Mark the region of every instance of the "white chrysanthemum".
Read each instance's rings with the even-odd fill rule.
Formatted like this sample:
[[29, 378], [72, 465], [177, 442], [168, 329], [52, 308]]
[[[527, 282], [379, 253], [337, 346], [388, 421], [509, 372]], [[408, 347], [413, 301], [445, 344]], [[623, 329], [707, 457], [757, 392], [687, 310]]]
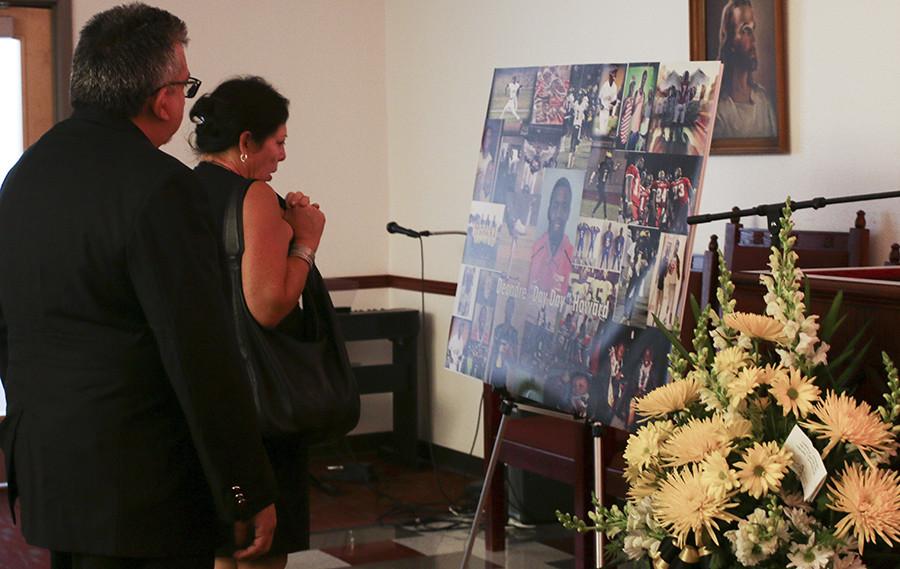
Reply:
[[735, 472], [729, 466], [725, 457], [722, 452], [717, 451], [706, 457], [701, 465], [702, 469], [701, 480], [707, 487], [707, 491], [712, 495], [719, 497], [724, 497], [741, 486]]
[[700, 395], [700, 400], [708, 411], [712, 412], [723, 411], [725, 410], [725, 402], [720, 399], [716, 392], [708, 388], [701, 388], [699, 393]]
[[726, 532], [725, 536], [732, 542], [732, 548], [738, 561], [745, 566], [753, 566], [773, 555], [790, 538], [786, 522], [780, 515], [774, 512], [768, 512], [758, 507], [746, 520], [739, 521], [737, 529]]
[[628, 438], [628, 442], [623, 455], [628, 467], [638, 474], [645, 469], [658, 463], [660, 447], [671, 434], [675, 425], [670, 421], [655, 421], [642, 426], [637, 432]]
[[817, 520], [801, 508], [789, 508], [784, 508], [784, 513], [794, 527], [803, 534], [808, 536], [813, 535], [818, 524]]
[[738, 561], [744, 566], [748, 567], [757, 565], [761, 561], [765, 559], [761, 549], [757, 548], [754, 539], [755, 535], [752, 532], [750, 524], [743, 522], [738, 524], [738, 529], [726, 532], [725, 535], [732, 543], [732, 549]]
[[825, 569], [829, 564], [833, 555], [833, 550], [822, 547], [815, 544], [815, 536], [813, 535], [806, 544], [793, 543], [791, 547], [788, 556], [789, 562], [787, 568], [804, 569]]
[[860, 557], [856, 552], [838, 552], [833, 559], [833, 569], [867, 569], [866, 566]]
[[715, 356], [712, 368], [714, 373], [718, 376], [717, 379], [722, 385], [727, 384], [725, 379], [719, 376], [730, 374], [732, 376], [745, 366], [749, 360], [749, 355], [745, 350], [735, 346], [720, 350]]

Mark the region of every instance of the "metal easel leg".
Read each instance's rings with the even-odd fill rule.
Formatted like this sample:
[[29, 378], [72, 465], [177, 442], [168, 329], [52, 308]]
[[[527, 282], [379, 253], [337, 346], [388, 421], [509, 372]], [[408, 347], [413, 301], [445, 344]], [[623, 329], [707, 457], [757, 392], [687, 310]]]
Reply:
[[483, 508], [490, 488], [490, 482], [493, 477], [499, 458], [499, 449], [502, 442], [508, 418], [514, 407], [512, 403], [504, 399], [501, 403], [501, 408], [502, 416], [500, 421], [496, 438], [492, 450], [481, 493], [476, 508], [472, 525], [467, 540], [466, 545], [460, 567], [460, 569], [465, 569], [467, 568], [481, 520]]
[[[594, 438], [594, 492], [599, 503], [603, 506], [604, 492], [604, 481], [605, 467], [603, 453], [603, 439], [605, 427], [602, 424], [596, 423], [592, 427], [592, 434]], [[596, 568], [601, 569], [604, 567], [604, 560], [605, 538], [604, 534], [597, 532], [595, 536], [596, 551], [595, 560]]]

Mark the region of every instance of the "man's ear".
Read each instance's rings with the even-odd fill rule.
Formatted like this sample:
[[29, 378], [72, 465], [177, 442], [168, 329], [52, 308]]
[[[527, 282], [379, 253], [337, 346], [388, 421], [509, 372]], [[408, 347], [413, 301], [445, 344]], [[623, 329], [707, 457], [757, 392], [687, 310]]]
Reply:
[[168, 91], [171, 87], [166, 86], [156, 91], [149, 101], [149, 110], [152, 115], [159, 120], [166, 121], [171, 118], [169, 103], [171, 99], [168, 95]]

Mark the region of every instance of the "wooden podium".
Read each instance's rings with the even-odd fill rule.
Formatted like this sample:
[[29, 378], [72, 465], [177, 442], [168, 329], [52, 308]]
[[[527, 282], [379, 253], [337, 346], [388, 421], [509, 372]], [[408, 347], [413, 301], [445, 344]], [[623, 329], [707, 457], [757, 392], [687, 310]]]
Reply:
[[[896, 362], [900, 361], [900, 336], [894, 332], [900, 319], [900, 266], [882, 267], [821, 268], [804, 270], [809, 280], [812, 299], [806, 302], [813, 313], [824, 317], [837, 293], [843, 290], [843, 311], [847, 318], [832, 340], [832, 350], [828, 357], [833, 358], [863, 326], [868, 326], [866, 337], [860, 347], [870, 340], [869, 350], [863, 362], [864, 379], [859, 386], [858, 396], [871, 404], [880, 405], [885, 387], [885, 376], [880, 353], [885, 350]], [[759, 275], [765, 271], [748, 271], [733, 273], [737, 310], [764, 313], [765, 307], [762, 299], [765, 289], [759, 282]]]

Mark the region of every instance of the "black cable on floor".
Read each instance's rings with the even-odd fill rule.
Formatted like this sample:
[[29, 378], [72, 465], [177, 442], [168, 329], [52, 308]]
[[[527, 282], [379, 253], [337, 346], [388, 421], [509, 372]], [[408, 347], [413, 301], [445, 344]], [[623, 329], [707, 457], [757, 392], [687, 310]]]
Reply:
[[[424, 244], [423, 239], [420, 235], [418, 238], [420, 249], [420, 301], [421, 305], [420, 316], [420, 331], [422, 350], [422, 358], [424, 370], [424, 381], [428, 384], [430, 377], [430, 360], [428, 356], [429, 338], [425, 324], [425, 267]], [[436, 484], [441, 494], [446, 501], [449, 508], [453, 507], [459, 498], [455, 500], [450, 498], [442, 485], [438, 471], [438, 467], [435, 454], [433, 441], [429, 438], [428, 445], [433, 474]]]
[[482, 417], [485, 395], [483, 391], [479, 401], [479, 405], [477, 413], [476, 426], [475, 431], [470, 448], [468, 455], [473, 457], [474, 450], [482, 421]]

